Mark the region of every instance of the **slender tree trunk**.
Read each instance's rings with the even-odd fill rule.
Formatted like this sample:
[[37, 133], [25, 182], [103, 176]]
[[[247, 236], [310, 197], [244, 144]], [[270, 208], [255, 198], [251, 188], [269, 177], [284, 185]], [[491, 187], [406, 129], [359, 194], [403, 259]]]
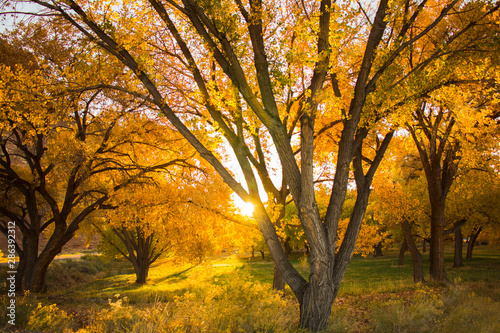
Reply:
[[285, 289], [285, 282], [281, 273], [277, 267], [275, 263], [274, 265], [274, 269], [273, 284], [273, 289], [279, 291], [284, 291]]
[[482, 230], [482, 228], [477, 228], [479, 229], [475, 229], [470, 235], [468, 244], [467, 249], [466, 259], [472, 259], [472, 255], [474, 246], [477, 239], [479, 235]]
[[455, 230], [455, 234], [454, 255], [454, 262], [453, 267], [461, 267], [463, 266], [463, 262], [462, 258], [463, 254], [463, 238], [462, 234], [461, 227]]
[[409, 224], [406, 219], [401, 222], [401, 225], [405, 239], [405, 241], [412, 256], [413, 260], [413, 275], [415, 283], [425, 282], [423, 274], [423, 262], [422, 257], [415, 243], [411, 234], [411, 229]]
[[[285, 282], [283, 277], [273, 260], [274, 266], [273, 287], [273, 289], [279, 291], [283, 291], [284, 293], [286, 283]], [[288, 258], [290, 251], [289, 239], [286, 239], [283, 244], [282, 243], [285, 252], [285, 256]]]
[[259, 252], [261, 253], [261, 257], [263, 261], [265, 259], [265, 255], [263, 250], [259, 250]]
[[408, 246], [406, 240], [406, 238], [402, 243], [399, 253], [398, 267], [399, 266], [404, 266], [404, 255], [407, 250], [408, 250]]
[[422, 252], [425, 253], [427, 252], [427, 240], [424, 238], [422, 242]]

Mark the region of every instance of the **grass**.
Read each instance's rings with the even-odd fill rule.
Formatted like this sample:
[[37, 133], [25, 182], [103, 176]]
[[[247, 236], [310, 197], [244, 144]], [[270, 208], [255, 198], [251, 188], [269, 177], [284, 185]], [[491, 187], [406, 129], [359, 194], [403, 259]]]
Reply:
[[[273, 264], [269, 255], [264, 259], [233, 255], [212, 259], [200, 264], [179, 263], [167, 258], [152, 265], [146, 286], [135, 285], [135, 275], [130, 265], [124, 261], [104, 262], [97, 257], [85, 256], [81, 259], [61, 260], [51, 265], [48, 277], [49, 291], [48, 295], [18, 297], [19, 327], [47, 332], [114, 332], [118, 326], [122, 332], [219, 332], [298, 332], [298, 306], [288, 287], [284, 298], [272, 292]], [[347, 271], [333, 309], [328, 332], [435, 332], [465, 332], [469, 331], [494, 332], [500, 327], [498, 316], [500, 312], [500, 253], [496, 247], [476, 247], [473, 259], [464, 261], [464, 267], [452, 269], [452, 252], [446, 252], [446, 266], [448, 278], [455, 283], [450, 286], [413, 283], [411, 257], [405, 257], [405, 266], [397, 266], [397, 251], [385, 251], [383, 257], [353, 257]], [[308, 272], [307, 259], [301, 254], [292, 254], [291, 263], [307, 278]], [[428, 256], [424, 255], [424, 271], [428, 273]], [[0, 304], [0, 311], [6, 307]], [[5, 324], [0, 321], [0, 329]]]

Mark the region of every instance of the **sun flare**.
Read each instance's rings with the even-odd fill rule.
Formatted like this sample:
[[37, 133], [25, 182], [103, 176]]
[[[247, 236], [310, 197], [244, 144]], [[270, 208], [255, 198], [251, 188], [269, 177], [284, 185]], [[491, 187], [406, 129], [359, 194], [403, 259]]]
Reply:
[[240, 202], [236, 204], [242, 215], [244, 215], [250, 217], [252, 216], [254, 209], [254, 205], [250, 203], [242, 202]]

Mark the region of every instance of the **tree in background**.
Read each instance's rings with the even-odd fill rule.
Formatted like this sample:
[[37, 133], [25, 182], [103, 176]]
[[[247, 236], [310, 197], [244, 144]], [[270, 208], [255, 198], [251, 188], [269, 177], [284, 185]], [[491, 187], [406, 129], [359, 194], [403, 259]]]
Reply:
[[[53, 27], [30, 26], [26, 27], [18, 39], [14, 35], [2, 41], [2, 47], [9, 50], [13, 56], [4, 60], [0, 67], [1, 74], [0, 89], [0, 185], [2, 200], [0, 206], [1, 224], [0, 229], [7, 235], [7, 221], [14, 221], [22, 234], [22, 244], [15, 244], [20, 259], [16, 277], [16, 290], [44, 291], [45, 279], [48, 266], [66, 243], [72, 238], [85, 220], [96, 210], [108, 208], [108, 201], [120, 190], [138, 181], [148, 173], [186, 164], [186, 157], [178, 159], [164, 152], [170, 150], [174, 151], [182, 140], [174, 134], [166, 136], [167, 126], [159, 123], [141, 103], [136, 103], [116, 93], [109, 94], [102, 89], [86, 90], [90, 74], [84, 71], [86, 66], [93, 65], [88, 58], [81, 59], [76, 56], [83, 46], [75, 43], [70, 47], [59, 40], [66, 32]], [[49, 241], [40, 250], [40, 237], [43, 233]], [[80, 89], [72, 90], [77, 85]]]
[[454, 244], [455, 242], [454, 262], [453, 267], [461, 267], [463, 264], [463, 240], [467, 239], [467, 259], [471, 259], [473, 246], [483, 229], [486, 235], [485, 239], [490, 239], [491, 243], [495, 243], [498, 238], [499, 215], [498, 198], [500, 187], [499, 179], [492, 159], [498, 158], [492, 154], [489, 165], [485, 165], [481, 168], [472, 169], [460, 175], [455, 181], [448, 196], [448, 203], [446, 211], [446, 217], [449, 223], [457, 226], [454, 231], [455, 235]]
[[[413, 103], [438, 87], [467, 78], [470, 72], [450, 70], [457, 68], [455, 60], [463, 60], [483, 53], [480, 48], [497, 26], [487, 21], [499, 8], [488, 3], [451, 0], [444, 2], [381, 1], [373, 8], [360, 8], [361, 3], [333, 3], [329, 0], [290, 2], [233, 1], [207, 2], [190, 0], [160, 2], [155, 0], [113, 6], [95, 1], [35, 1], [40, 5], [80, 30], [83, 39], [92, 41], [128, 69], [123, 71], [136, 77], [125, 89], [153, 104], [209, 163], [239, 197], [255, 205], [254, 215], [277, 267], [299, 301], [301, 326], [315, 331], [326, 327], [333, 303], [353, 252], [367, 206], [372, 180], [393, 134], [393, 125], [401, 125]], [[252, 167], [252, 158], [269, 170], [269, 156], [259, 156], [255, 148], [260, 142], [270, 142], [281, 163], [284, 181], [295, 203], [311, 252], [310, 278], [306, 281], [287, 259], [271, 219], [262, 202], [257, 178]], [[315, 167], [319, 155], [332, 157], [327, 163], [333, 177], [329, 205], [323, 221], [320, 216], [315, 197]], [[220, 152], [207, 148], [202, 137], [193, 131], [200, 126], [211, 128], [234, 153], [244, 180], [240, 183], [224, 165]], [[342, 244], [336, 254], [338, 227], [349, 185], [356, 188], [356, 200]], [[318, 139], [336, 124], [340, 129], [337, 144], [329, 146], [315, 144]], [[425, 47], [420, 57], [412, 57], [411, 51]], [[439, 73], [431, 78], [440, 80], [427, 80], [428, 72]], [[192, 119], [204, 120], [201, 125]], [[253, 134], [260, 138], [256, 143]]]

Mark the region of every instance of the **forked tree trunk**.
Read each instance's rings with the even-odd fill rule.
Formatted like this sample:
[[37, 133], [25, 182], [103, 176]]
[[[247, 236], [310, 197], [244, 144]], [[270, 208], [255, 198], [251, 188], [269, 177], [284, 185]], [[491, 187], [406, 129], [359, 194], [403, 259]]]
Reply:
[[16, 275], [16, 291], [29, 291], [34, 293], [38, 293], [46, 291], [46, 277], [48, 268], [50, 264], [54, 259], [62, 250], [63, 246], [73, 237], [72, 234], [68, 233], [64, 227], [57, 227], [40, 254], [38, 253], [39, 235], [31, 230], [23, 235], [23, 253], [20, 257], [19, 268]]
[[405, 218], [401, 223], [401, 225], [405, 239], [405, 243], [406, 243], [411, 254], [413, 259], [413, 275], [415, 283], [425, 282], [423, 272], [423, 262], [422, 257], [417, 247], [411, 234], [411, 229], [408, 222]]
[[454, 254], [454, 262], [453, 267], [461, 267], [463, 266], [463, 262], [462, 258], [463, 254], [463, 238], [461, 228], [457, 228], [455, 231], [455, 235]]

